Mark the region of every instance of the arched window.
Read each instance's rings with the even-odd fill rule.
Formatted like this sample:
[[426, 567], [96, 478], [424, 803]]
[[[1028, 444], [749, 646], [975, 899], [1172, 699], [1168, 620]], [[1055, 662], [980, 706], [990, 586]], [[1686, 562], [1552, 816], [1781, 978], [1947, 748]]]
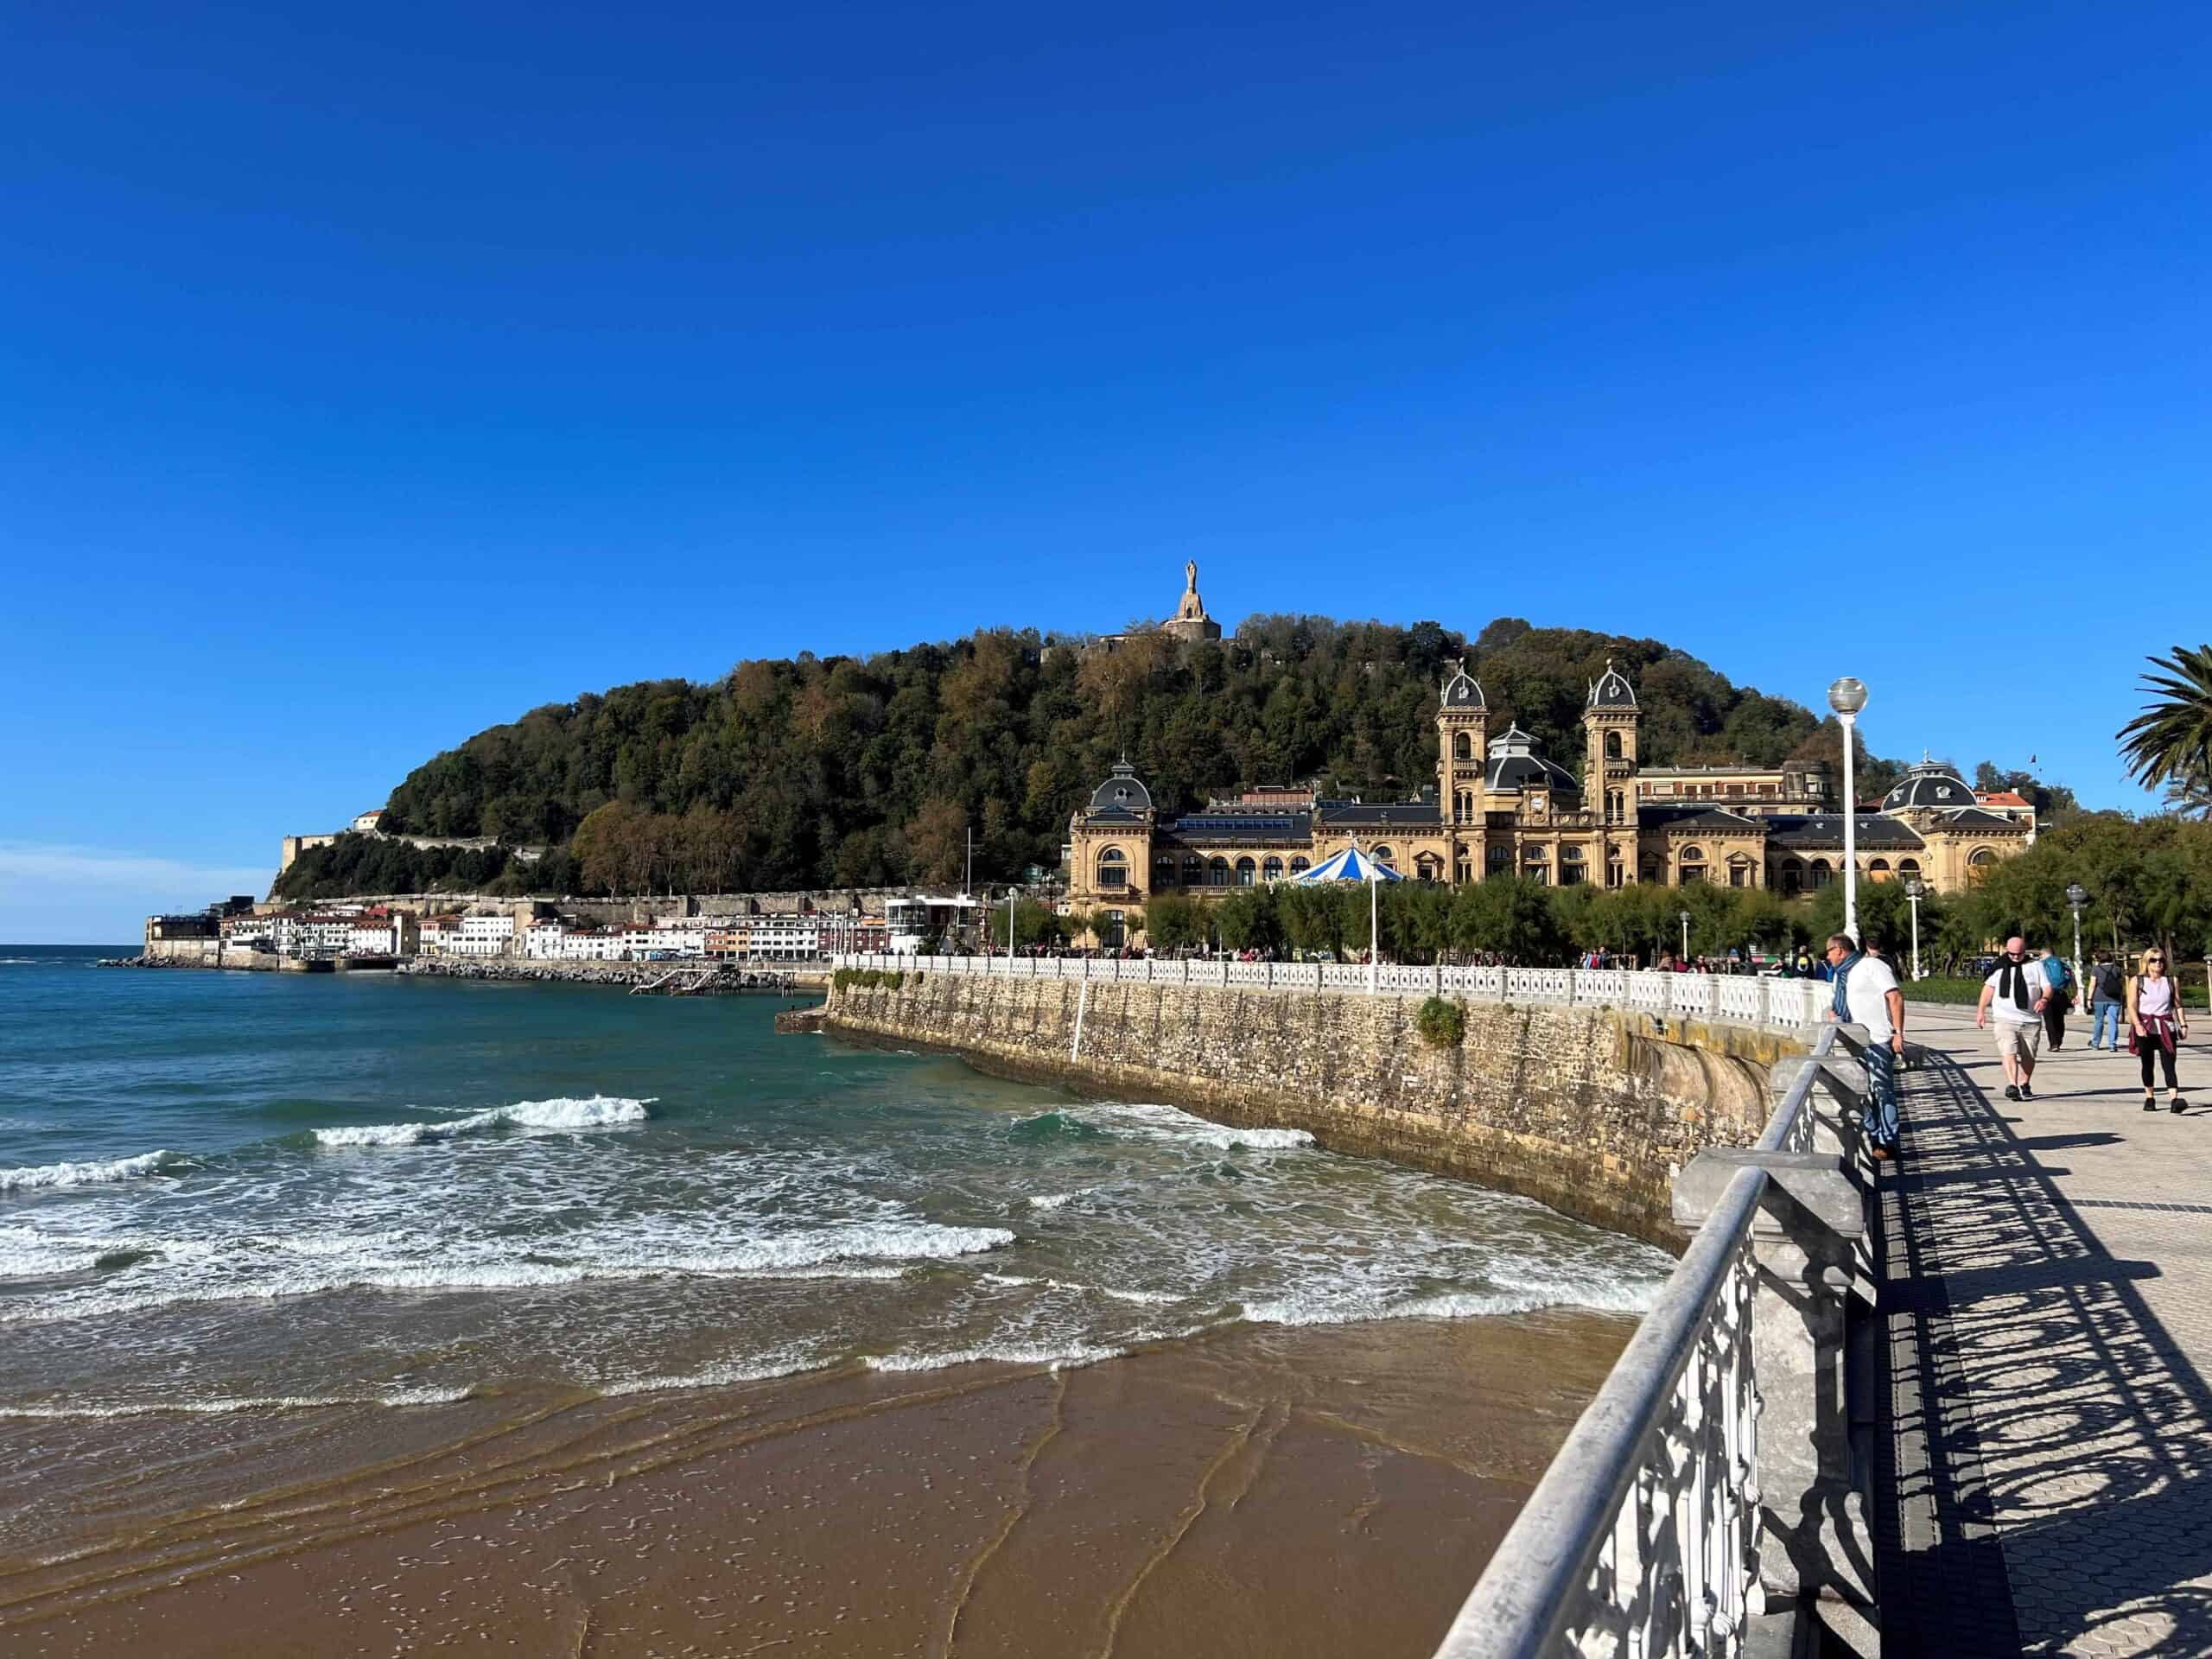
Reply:
[[1471, 791], [1461, 791], [1455, 794], [1454, 821], [1461, 824], [1471, 823], [1474, 817], [1473, 795]]
[[1704, 850], [1700, 847], [1693, 845], [1683, 847], [1679, 856], [1679, 883], [1685, 886], [1705, 883], [1707, 878]]
[[1452, 758], [1457, 760], [1471, 760], [1472, 757], [1471, 736], [1466, 733], [1462, 732], [1454, 734], [1452, 740]]
[[1378, 845], [1372, 849], [1372, 855], [1376, 862], [1387, 868], [1394, 868], [1395, 855], [1392, 849], [1387, 845]]
[[1283, 876], [1284, 869], [1282, 861], [1278, 856], [1269, 855], [1262, 861], [1262, 874], [1264, 880], [1269, 882], [1276, 881]]
[[1108, 847], [1099, 854], [1096, 861], [1097, 886], [1102, 888], [1120, 889], [1128, 886], [1128, 862], [1125, 854], [1118, 848]]
[[1211, 887], [1225, 887], [1230, 885], [1230, 868], [1225, 857], [1215, 856], [1210, 861], [1207, 868], [1207, 883]]
[[1193, 852], [1184, 855], [1181, 868], [1182, 886], [1195, 887], [1202, 884], [1205, 877], [1205, 864], [1203, 859]]
[[1584, 849], [1577, 845], [1569, 844], [1561, 847], [1560, 855], [1562, 861], [1580, 863], [1583, 861], [1585, 857]]
[[1176, 868], [1173, 855], [1163, 852], [1155, 855], [1154, 861], [1154, 885], [1157, 887], [1173, 887], [1176, 882]]
[[1833, 883], [1834, 872], [1827, 859], [1814, 859], [1809, 865], [1809, 886], [1815, 890], [1824, 889]]
[[1897, 868], [1897, 873], [1900, 878], [1916, 877], [1921, 874], [1921, 867], [1916, 859], [1906, 858], [1899, 861]]
[[1891, 866], [1886, 859], [1875, 858], [1869, 861], [1867, 868], [1870, 880], [1875, 882], [1885, 882], [1891, 879]]
[[1289, 870], [1294, 874], [1307, 870], [1310, 867], [1310, 861], [1302, 855], [1294, 855], [1289, 861]]
[[1967, 858], [1967, 880], [1970, 887], [1978, 888], [1986, 882], [1993, 870], [1997, 859], [1993, 850], [1985, 847], [1975, 850]]
[[1618, 730], [1608, 730], [1605, 735], [1604, 750], [1605, 759], [1617, 760], [1623, 758], [1624, 751], [1622, 735]]
[[1255, 861], [1249, 856], [1239, 857], [1235, 865], [1236, 885], [1239, 887], [1250, 887], [1255, 884], [1256, 867]]
[[1492, 845], [1488, 849], [1486, 862], [1490, 873], [1493, 874], [1503, 873], [1508, 869], [1510, 861], [1510, 849], [1501, 845]]

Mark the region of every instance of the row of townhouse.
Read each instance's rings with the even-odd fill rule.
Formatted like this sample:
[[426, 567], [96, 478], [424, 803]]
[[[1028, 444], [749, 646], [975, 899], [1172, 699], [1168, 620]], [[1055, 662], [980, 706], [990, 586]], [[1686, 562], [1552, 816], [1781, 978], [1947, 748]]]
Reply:
[[534, 960], [607, 961], [810, 961], [829, 953], [879, 950], [887, 948], [887, 936], [882, 918], [808, 914], [733, 918], [663, 918], [652, 924], [595, 925], [550, 918], [531, 924], [523, 935], [523, 956]]
[[300, 957], [395, 957], [415, 954], [420, 941], [414, 917], [379, 906], [314, 911], [289, 910], [226, 918], [220, 926], [221, 938], [226, 949], [269, 951], [280, 956]]
[[471, 957], [497, 957], [512, 953], [517, 934], [516, 917], [509, 912], [487, 914], [448, 914], [425, 918], [421, 927], [421, 950], [426, 956]]

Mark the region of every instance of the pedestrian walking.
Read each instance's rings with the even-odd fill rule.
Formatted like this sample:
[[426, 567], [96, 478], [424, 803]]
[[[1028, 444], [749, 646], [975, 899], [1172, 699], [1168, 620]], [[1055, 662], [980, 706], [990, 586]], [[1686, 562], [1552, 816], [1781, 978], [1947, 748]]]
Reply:
[[[2116, 1051], [2122, 1048], [2126, 1026], [2126, 976], [2116, 966], [2109, 951], [2097, 951], [2088, 974], [2085, 991], [2089, 995], [2093, 1024], [2090, 1048]], [[2111, 1033], [2109, 1043], [2103, 1040], [2107, 1024]]]
[[2177, 1048], [2188, 1035], [2186, 1018], [2173, 978], [2167, 973], [2164, 950], [2156, 948], [2144, 952], [2140, 973], [2127, 982], [2126, 1011], [2130, 1032], [2130, 1049], [2139, 1056], [2144, 1096], [2143, 1110], [2155, 1112], [2154, 1065], [2162, 1059], [2171, 1110], [2178, 1115], [2188, 1108], [2177, 1078]]
[[2072, 1005], [2071, 973], [2063, 957], [2056, 951], [2045, 948], [2041, 954], [2040, 963], [2050, 988], [2043, 1013], [2046, 1036], [2054, 1051], [2063, 1048], [2065, 1032], [2064, 1017]]
[[2038, 963], [2030, 960], [2024, 938], [2017, 935], [2009, 938], [1994, 969], [1987, 975], [1977, 1007], [1976, 1027], [1991, 1028], [2006, 1081], [2005, 1097], [2009, 1101], [2032, 1100], [2031, 1081], [2044, 1033], [2043, 1010], [2050, 993], [2049, 979]]
[[1834, 973], [1833, 1017], [1864, 1027], [1869, 1034], [1862, 1056], [1869, 1092], [1861, 1119], [1873, 1159], [1885, 1161], [1897, 1156], [1901, 1135], [1894, 1078], [1897, 1063], [1904, 1052], [1904, 1013], [1901, 988], [1892, 968], [1878, 955], [1860, 951], [1848, 933], [1830, 936], [1825, 955]]

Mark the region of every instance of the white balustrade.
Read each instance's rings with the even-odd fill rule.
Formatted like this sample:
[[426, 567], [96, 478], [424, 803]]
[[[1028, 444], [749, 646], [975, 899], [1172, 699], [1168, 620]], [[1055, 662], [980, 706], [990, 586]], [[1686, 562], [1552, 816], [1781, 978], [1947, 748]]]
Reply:
[[[1796, 1030], [1821, 1024], [1829, 988], [1815, 982], [1649, 971], [1388, 963], [1372, 970], [1376, 990], [1395, 995], [1440, 994], [1475, 1002], [1611, 1007]], [[1198, 959], [896, 955], [879, 952], [837, 954], [830, 958], [833, 967], [906, 973], [999, 977], [1074, 978], [1363, 994], [1370, 988], [1370, 968], [1357, 963], [1297, 963]]]

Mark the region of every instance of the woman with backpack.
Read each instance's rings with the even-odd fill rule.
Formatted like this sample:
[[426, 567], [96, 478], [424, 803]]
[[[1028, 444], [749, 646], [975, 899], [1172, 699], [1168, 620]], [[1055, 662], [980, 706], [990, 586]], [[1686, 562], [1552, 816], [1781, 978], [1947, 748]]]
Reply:
[[2049, 987], [2049, 994], [2044, 1007], [2043, 1016], [2047, 1040], [2053, 1050], [2063, 1048], [2065, 1032], [2064, 1017], [2072, 1005], [2071, 975], [2064, 958], [2056, 951], [2045, 949], [2039, 962]]
[[2188, 1106], [2177, 1083], [2176, 1069], [2178, 1044], [2187, 1038], [2187, 1023], [2175, 981], [2167, 972], [2165, 952], [2155, 946], [2143, 954], [2140, 975], [2130, 978], [2126, 989], [2131, 1051], [2139, 1055], [2144, 1094], [2143, 1110], [2155, 1112], [2154, 1065], [2162, 1058], [2171, 1111], [2179, 1115]]

